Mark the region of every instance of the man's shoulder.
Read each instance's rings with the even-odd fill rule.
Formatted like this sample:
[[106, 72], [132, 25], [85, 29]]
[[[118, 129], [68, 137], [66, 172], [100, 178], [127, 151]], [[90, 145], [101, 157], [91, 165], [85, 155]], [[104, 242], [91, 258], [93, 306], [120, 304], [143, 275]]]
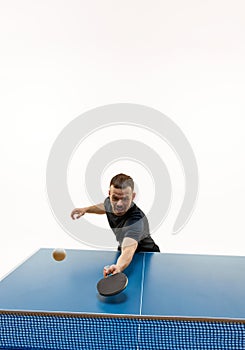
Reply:
[[106, 210], [110, 208], [110, 201], [109, 197], [106, 197], [104, 201], [105, 210], [108, 211]]
[[130, 215], [140, 215], [141, 217], [145, 216], [144, 212], [133, 202], [131, 208], [130, 207], [127, 213]]
[[108, 203], [109, 201], [109, 196], [104, 199], [104, 203]]
[[138, 231], [146, 231], [148, 234], [149, 228], [149, 223], [147, 218], [143, 211], [134, 203], [134, 205], [129, 209], [125, 215], [125, 216], [127, 227], [131, 226], [131, 229]]

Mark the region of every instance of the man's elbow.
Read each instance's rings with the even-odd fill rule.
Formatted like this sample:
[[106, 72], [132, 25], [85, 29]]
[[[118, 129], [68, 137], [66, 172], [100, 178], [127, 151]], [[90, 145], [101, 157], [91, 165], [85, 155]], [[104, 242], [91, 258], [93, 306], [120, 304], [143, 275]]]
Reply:
[[123, 246], [122, 249], [122, 254], [126, 257], [131, 260], [133, 257], [138, 245], [138, 244], [135, 240], [135, 243], [134, 243], [129, 246]]
[[135, 239], [129, 237], [125, 237], [122, 243], [122, 248], [123, 250], [127, 248], [133, 250], [131, 251], [135, 251], [137, 249], [138, 243]]

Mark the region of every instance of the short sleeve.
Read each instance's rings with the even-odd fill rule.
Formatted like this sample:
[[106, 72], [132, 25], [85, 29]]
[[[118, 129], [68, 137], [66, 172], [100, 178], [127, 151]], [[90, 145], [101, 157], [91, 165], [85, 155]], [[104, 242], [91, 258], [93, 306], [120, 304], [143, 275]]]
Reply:
[[124, 228], [123, 227], [124, 235], [123, 233], [124, 238], [129, 237], [127, 238], [131, 238], [138, 242], [143, 239], [145, 235], [144, 228], [145, 227], [144, 222], [144, 218], [140, 217], [141, 218], [130, 218], [130, 219], [126, 221]]

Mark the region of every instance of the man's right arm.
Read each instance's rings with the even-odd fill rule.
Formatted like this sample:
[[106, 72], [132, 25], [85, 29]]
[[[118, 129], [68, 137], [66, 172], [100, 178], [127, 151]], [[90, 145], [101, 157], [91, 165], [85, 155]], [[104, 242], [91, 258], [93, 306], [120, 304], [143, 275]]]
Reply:
[[71, 213], [71, 217], [73, 220], [78, 219], [86, 213], [100, 214], [104, 214], [106, 213], [104, 203], [101, 203], [96, 205], [82, 208], [75, 208]]

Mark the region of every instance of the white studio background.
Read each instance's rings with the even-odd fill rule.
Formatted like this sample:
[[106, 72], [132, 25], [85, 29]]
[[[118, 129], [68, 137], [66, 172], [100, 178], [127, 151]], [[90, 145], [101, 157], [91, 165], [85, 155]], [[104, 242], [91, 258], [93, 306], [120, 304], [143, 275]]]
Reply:
[[[195, 210], [189, 222], [179, 234], [172, 236], [170, 228], [179, 204], [178, 199], [183, 191], [183, 181], [178, 163], [166, 145], [157, 146], [159, 141], [151, 135], [145, 135], [147, 143], [159, 149], [159, 153], [169, 165], [176, 196], [173, 201], [173, 208], [166, 221], [153, 236], [164, 252], [210, 254], [245, 255], [244, 229], [245, 173], [244, 151], [245, 147], [244, 129], [245, 102], [245, 23], [244, 18], [245, 4], [243, 0], [181, 1], [123, 1], [76, 0], [8, 1], [2, 0], [0, 4], [0, 28], [1, 44], [0, 48], [1, 148], [1, 225], [0, 248], [0, 278], [40, 247], [58, 247], [82, 249], [94, 249], [78, 242], [64, 232], [54, 218], [48, 204], [45, 186], [45, 172], [50, 149], [61, 130], [76, 117], [93, 108], [112, 103], [137, 103], [157, 109], [170, 118], [181, 128], [193, 148], [198, 164], [200, 180], [199, 196]], [[79, 148], [74, 156], [69, 169], [69, 187], [76, 207], [90, 204], [83, 196], [79, 177], [83, 174], [78, 159], [88, 152]], [[140, 166], [134, 163], [126, 162], [103, 169], [102, 184], [106, 195], [106, 182], [110, 175], [122, 166], [133, 172], [140, 186], [141, 172]], [[93, 138], [94, 151], [106, 139], [116, 139], [118, 131], [112, 128]], [[154, 198], [154, 193], [150, 189], [148, 194], [141, 191], [137, 201], [144, 210]], [[143, 138], [132, 130], [120, 130], [120, 138], [127, 134]], [[145, 172], [145, 182], [152, 188], [152, 178]], [[98, 225], [106, 225], [105, 220], [97, 218]]]

